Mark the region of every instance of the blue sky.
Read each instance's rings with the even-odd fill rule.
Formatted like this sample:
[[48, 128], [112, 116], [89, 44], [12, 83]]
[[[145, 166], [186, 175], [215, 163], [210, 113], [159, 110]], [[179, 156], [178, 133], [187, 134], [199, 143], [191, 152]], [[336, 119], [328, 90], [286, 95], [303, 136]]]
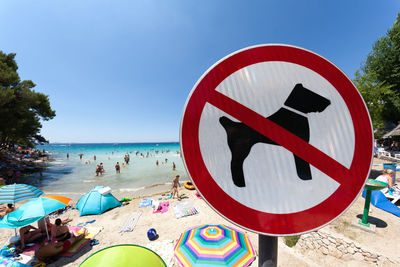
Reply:
[[333, 62], [351, 78], [371, 50], [373, 43], [387, 32], [394, 22], [400, 7], [400, 0], [372, 1], [321, 1], [317, 0], [295, 1], [284, 0], [274, 1], [223, 1], [159, 0], [69, 1], [12, 1], [0, 0], [0, 50], [6, 53], [15, 53], [21, 78], [33, 80], [37, 85], [35, 90], [48, 95], [57, 115], [54, 119], [43, 123], [42, 134], [52, 142], [145, 142], [178, 141], [180, 122], [184, 105], [191, 89], [203, 73], [218, 60], [235, 51], [253, 45], [268, 43], [279, 43], [295, 45], [311, 50]]

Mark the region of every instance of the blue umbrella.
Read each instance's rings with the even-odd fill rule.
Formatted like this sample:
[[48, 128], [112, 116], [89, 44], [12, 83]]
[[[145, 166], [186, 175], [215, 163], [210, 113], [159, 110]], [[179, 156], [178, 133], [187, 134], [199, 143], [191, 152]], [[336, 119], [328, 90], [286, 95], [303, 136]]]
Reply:
[[16, 210], [4, 216], [0, 222], [0, 228], [17, 228], [25, 226], [33, 223], [41, 219], [45, 216], [53, 212], [66, 207], [66, 205], [56, 200], [48, 198], [37, 198], [29, 201], [24, 204]]
[[34, 198], [36, 198], [43, 194], [43, 192], [37, 188], [30, 185], [22, 184], [13, 184], [11, 185], [7, 185], [0, 188], [0, 203], [15, 203], [24, 200]]

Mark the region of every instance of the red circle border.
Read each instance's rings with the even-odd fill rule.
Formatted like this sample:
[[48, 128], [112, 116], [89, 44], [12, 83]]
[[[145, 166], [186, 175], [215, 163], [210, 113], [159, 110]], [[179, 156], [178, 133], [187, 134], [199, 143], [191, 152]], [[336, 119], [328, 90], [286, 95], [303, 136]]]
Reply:
[[[268, 235], [281, 236], [299, 234], [315, 230], [333, 221], [351, 205], [362, 190], [372, 164], [373, 142], [371, 121], [365, 104], [357, 89], [342, 71], [329, 61], [314, 53], [297, 47], [284, 45], [261, 45], [254, 47], [246, 48], [230, 55], [219, 61], [200, 78], [189, 96], [183, 113], [180, 136], [181, 150], [185, 166], [194, 184], [199, 192], [209, 204], [220, 214], [232, 222], [251, 231]], [[348, 183], [342, 183], [332, 195], [316, 206], [303, 211], [287, 214], [276, 214], [259, 211], [245, 206], [228, 195], [218, 186], [208, 171], [202, 158], [199, 142], [199, 125], [202, 112], [208, 96], [222, 81], [236, 71], [253, 64], [271, 61], [279, 61], [297, 64], [307, 68], [319, 74], [334, 86], [346, 103], [353, 121], [355, 137], [355, 151], [348, 175]]]

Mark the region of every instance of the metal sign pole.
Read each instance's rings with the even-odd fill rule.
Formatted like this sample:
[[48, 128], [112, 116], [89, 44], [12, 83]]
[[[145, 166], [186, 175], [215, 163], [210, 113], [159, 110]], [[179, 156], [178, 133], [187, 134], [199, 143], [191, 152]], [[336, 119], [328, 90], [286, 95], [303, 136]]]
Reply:
[[276, 267], [277, 265], [278, 238], [274, 236], [271, 236], [259, 235], [259, 249], [258, 247], [259, 253], [259, 262], [258, 266], [261, 267]]

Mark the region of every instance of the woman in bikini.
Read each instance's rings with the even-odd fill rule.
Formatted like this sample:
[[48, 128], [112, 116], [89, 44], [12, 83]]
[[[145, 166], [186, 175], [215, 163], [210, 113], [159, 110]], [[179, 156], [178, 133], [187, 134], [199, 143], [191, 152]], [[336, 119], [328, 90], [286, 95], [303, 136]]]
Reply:
[[71, 238], [72, 234], [69, 231], [69, 230], [68, 226], [62, 224], [62, 220], [58, 218], [58, 219], [55, 220], [55, 224], [52, 226], [51, 231], [51, 236], [52, 240], [63, 241], [68, 239]]
[[174, 195], [175, 197], [175, 193], [176, 195], [179, 200], [178, 187], [179, 185], [180, 187], [179, 180], [180, 176], [179, 175], [175, 175], [177, 176], [173, 179], [172, 184], [172, 195], [173, 193], [172, 197], [175, 198]]

